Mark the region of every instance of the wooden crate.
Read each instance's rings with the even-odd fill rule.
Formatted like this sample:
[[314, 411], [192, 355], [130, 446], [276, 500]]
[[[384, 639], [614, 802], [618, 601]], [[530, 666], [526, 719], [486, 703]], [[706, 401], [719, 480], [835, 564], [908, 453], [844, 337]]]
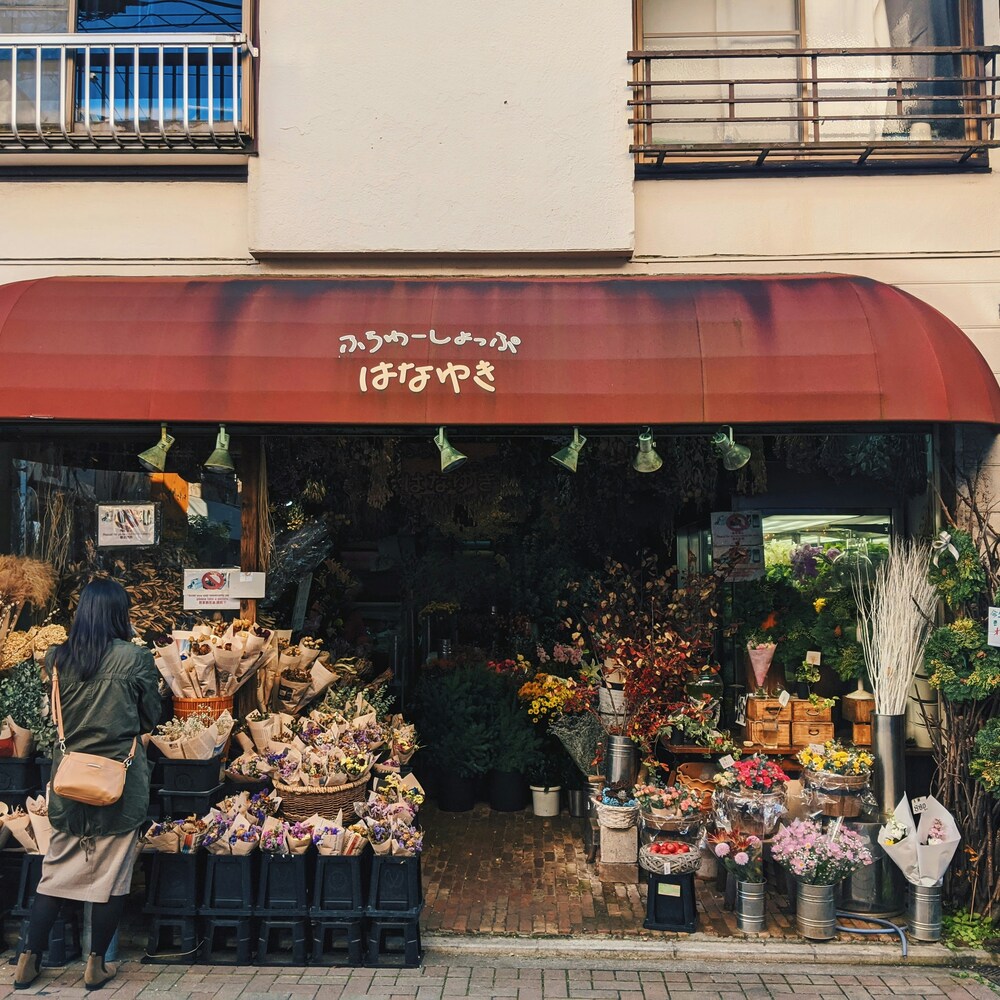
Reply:
[[755, 721], [788, 722], [792, 721], [792, 702], [790, 701], [783, 708], [778, 699], [749, 697], [746, 703], [746, 719], [751, 723]]
[[793, 699], [791, 703], [792, 707], [792, 722], [832, 722], [832, 708], [815, 706], [805, 699]]
[[873, 698], [863, 699], [843, 698], [842, 703], [842, 712], [844, 719], [856, 723], [870, 724], [875, 702]]
[[870, 723], [856, 723], [853, 724], [853, 741], [856, 746], [870, 746], [872, 741], [872, 728]]
[[829, 722], [792, 722], [791, 727], [792, 746], [804, 746], [811, 743], [817, 743], [821, 744], [833, 739], [835, 734], [833, 724]]
[[747, 737], [753, 745], [765, 748], [789, 747], [791, 723], [775, 721], [749, 721], [747, 728]]

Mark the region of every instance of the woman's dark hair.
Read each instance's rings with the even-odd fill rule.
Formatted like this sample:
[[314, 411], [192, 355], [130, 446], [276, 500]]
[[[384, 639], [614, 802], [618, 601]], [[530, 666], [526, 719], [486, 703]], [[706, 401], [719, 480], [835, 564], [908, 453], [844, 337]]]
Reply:
[[77, 610], [69, 630], [67, 641], [55, 648], [55, 664], [60, 669], [74, 674], [85, 682], [94, 676], [111, 642], [116, 639], [130, 641], [133, 633], [129, 618], [130, 600], [124, 588], [115, 581], [105, 578], [94, 578], [83, 588]]

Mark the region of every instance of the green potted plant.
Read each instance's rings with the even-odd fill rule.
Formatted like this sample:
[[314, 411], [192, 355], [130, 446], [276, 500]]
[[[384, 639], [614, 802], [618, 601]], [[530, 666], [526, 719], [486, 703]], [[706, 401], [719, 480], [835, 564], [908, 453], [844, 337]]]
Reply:
[[[51, 753], [55, 738], [55, 729], [49, 716], [47, 692], [38, 667], [33, 659], [27, 659], [0, 675], [0, 721], [10, 718], [17, 726], [32, 731], [35, 752], [51, 764]], [[39, 773], [38, 764], [33, 757], [9, 757], [0, 758], [0, 790], [33, 790], [44, 785]]]
[[420, 731], [437, 772], [439, 807], [446, 811], [469, 811], [475, 803], [477, 780], [493, 767], [496, 748], [496, 733], [494, 718], [496, 711], [495, 690], [484, 667], [476, 666], [461, 666], [426, 671], [419, 686], [416, 700]]
[[525, 808], [527, 801], [527, 784], [525, 773], [538, 755], [541, 745], [541, 740], [525, 709], [520, 704], [511, 692], [497, 701], [495, 708], [493, 741], [495, 749], [492, 769], [489, 773], [488, 790], [490, 808], [496, 811], [519, 811]]
[[528, 767], [527, 775], [532, 795], [533, 814], [540, 817], [551, 817], [558, 816], [560, 811], [560, 796], [564, 771], [563, 762], [555, 747], [543, 747]]

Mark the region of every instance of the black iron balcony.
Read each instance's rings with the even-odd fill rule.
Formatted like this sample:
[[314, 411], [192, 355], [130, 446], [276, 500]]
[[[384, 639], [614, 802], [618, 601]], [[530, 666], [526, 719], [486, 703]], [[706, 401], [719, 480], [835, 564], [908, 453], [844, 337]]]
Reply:
[[997, 47], [929, 47], [925, 48], [692, 50], [634, 51], [628, 57], [633, 66], [629, 122], [634, 128], [633, 152], [639, 174], [775, 167], [887, 167], [985, 166], [989, 148], [1000, 144], [994, 137]]

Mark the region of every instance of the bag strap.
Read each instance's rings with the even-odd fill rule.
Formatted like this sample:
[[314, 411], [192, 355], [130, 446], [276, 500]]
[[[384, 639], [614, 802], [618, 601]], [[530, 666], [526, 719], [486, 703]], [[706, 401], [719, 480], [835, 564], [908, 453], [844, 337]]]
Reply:
[[[56, 724], [58, 739], [57, 744], [61, 753], [67, 753], [66, 747], [58, 679], [58, 668], [53, 660], [52, 671], [52, 692], [51, 703], [52, 713]], [[129, 768], [137, 749], [137, 737], [134, 737], [129, 753], [123, 763], [125, 768]]]

